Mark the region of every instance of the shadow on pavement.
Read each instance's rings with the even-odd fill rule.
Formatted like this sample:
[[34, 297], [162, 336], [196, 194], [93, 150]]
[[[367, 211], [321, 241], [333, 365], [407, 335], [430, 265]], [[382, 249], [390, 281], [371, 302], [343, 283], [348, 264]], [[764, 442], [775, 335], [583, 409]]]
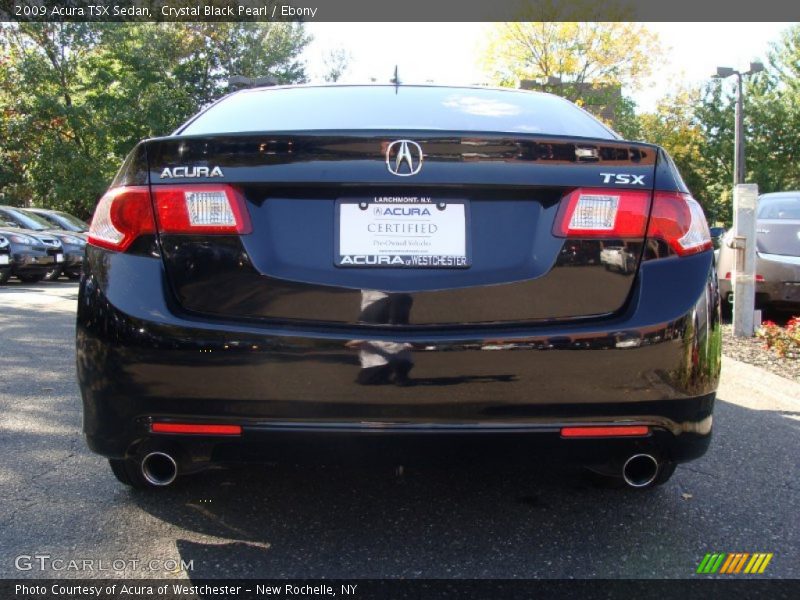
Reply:
[[456, 462], [407, 469], [399, 478], [390, 467], [354, 467], [244, 466], [185, 478], [178, 487], [154, 493], [130, 492], [132, 501], [145, 512], [209, 539], [177, 539], [177, 546], [184, 561], [193, 561], [192, 578], [244, 577], [689, 577], [706, 551], [767, 551], [777, 553], [770, 572], [798, 576], [796, 555], [800, 543], [792, 506], [798, 490], [797, 469], [788, 470], [782, 457], [798, 455], [798, 414], [750, 410], [720, 401], [716, 418], [716, 438], [707, 457], [683, 466], [665, 487], [648, 491], [596, 489], [587, 483], [576, 468], [552, 463], [540, 456], [525, 469], [505, 464], [503, 457], [489, 457], [477, 464]]
[[[562, 466], [543, 453], [522, 468], [494, 454], [474, 464], [463, 460], [409, 467], [398, 477], [392, 465], [300, 466], [285, 464], [220, 469], [181, 479], [175, 487], [146, 493], [131, 491], [115, 481], [104, 459], [89, 453], [82, 435], [80, 401], [74, 378], [74, 304], [45, 311], [21, 305], [0, 312], [0, 454], [0, 556], [44, 551], [69, 558], [123, 556], [141, 559], [178, 554], [185, 561], [193, 561], [188, 577], [427, 577], [431, 578], [598, 577], [691, 577], [705, 552], [775, 552], [766, 576], [800, 577], [800, 530], [797, 515], [800, 415], [793, 411], [752, 410], [721, 398], [714, 417], [715, 436], [707, 456], [679, 467], [673, 479], [662, 488], [646, 491], [594, 489], [575, 468]], [[18, 577], [11, 560], [0, 563], [0, 577]], [[129, 573], [133, 576], [176, 576], [169, 573]], [[58, 577], [82, 576], [65, 572]]]

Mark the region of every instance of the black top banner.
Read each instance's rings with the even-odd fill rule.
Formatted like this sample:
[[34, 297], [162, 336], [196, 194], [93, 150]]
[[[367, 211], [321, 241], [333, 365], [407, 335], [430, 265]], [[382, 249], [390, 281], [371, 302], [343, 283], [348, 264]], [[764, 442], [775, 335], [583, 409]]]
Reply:
[[733, 0], [608, 0], [601, 1], [581, 0], [406, 0], [389, 1], [367, 0], [24, 0], [0, 0], [0, 21], [77, 22], [85, 21], [106, 22], [131, 21], [153, 22], [242, 21], [369, 22], [464, 22], [531, 21], [724, 22], [744, 22], [795, 21], [800, 18], [800, 3], [783, 0], [760, 0], [756, 2]]

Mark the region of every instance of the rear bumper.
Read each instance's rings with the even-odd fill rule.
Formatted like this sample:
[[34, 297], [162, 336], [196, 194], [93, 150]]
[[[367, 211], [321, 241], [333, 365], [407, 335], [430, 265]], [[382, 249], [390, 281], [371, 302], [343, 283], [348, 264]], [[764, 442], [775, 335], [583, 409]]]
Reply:
[[15, 274], [35, 274], [44, 273], [50, 270], [56, 266], [56, 261], [55, 256], [41, 252], [33, 252], [15, 251], [11, 257], [11, 268]]
[[[779, 307], [784, 306], [788, 308], [800, 306], [800, 281], [766, 281], [762, 282], [756, 282], [756, 307], [772, 306]], [[732, 285], [730, 281], [724, 280], [720, 282], [720, 291], [723, 301], [730, 302], [732, 298]]]
[[[800, 264], [797, 257], [774, 255], [767, 255], [759, 253], [757, 258], [756, 271], [764, 280], [756, 282], [756, 301], [759, 306], [771, 305], [778, 306], [800, 306]], [[733, 289], [731, 280], [721, 279], [719, 283], [721, 296], [727, 301]]]
[[[643, 264], [625, 313], [610, 319], [566, 324], [407, 330], [402, 333], [375, 328], [313, 327], [282, 324], [211, 321], [180, 313], [170, 300], [159, 259], [112, 253], [90, 247], [80, 292], [77, 331], [78, 376], [84, 403], [84, 428], [92, 450], [116, 458], [153, 443], [204, 447], [211, 453], [256, 445], [270, 458], [281, 446], [292, 454], [320, 443], [341, 448], [343, 439], [418, 448], [429, 443], [460, 448], [466, 439], [480, 447], [497, 444], [559, 446], [598, 461], [603, 454], [646, 445], [679, 462], [700, 456], [708, 445], [719, 366], [719, 307], [711, 253], [680, 259], [664, 259]], [[240, 438], [151, 435], [149, 426], [152, 421], [233, 423], [243, 426]], [[563, 440], [561, 426], [609, 424], [644, 424], [651, 428], [649, 436], [633, 439]], [[362, 369], [363, 353], [380, 346], [398, 348], [383, 370]]]

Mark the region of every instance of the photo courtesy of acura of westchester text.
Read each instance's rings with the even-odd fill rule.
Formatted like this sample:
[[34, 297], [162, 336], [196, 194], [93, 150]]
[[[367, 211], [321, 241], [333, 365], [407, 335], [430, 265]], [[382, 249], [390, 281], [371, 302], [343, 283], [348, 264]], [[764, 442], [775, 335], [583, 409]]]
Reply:
[[794, 597], [800, 575], [800, 460], [800, 162], [800, 26], [786, 5], [768, 0], [759, 8], [635, 3], [623, 1], [500, 0], [492, 10], [445, 1], [430, 8], [341, 0], [324, 4], [214, 0], [10, 1], [0, 12], [0, 599], [349, 597], [358, 599], [560, 596], [577, 589], [613, 595]]

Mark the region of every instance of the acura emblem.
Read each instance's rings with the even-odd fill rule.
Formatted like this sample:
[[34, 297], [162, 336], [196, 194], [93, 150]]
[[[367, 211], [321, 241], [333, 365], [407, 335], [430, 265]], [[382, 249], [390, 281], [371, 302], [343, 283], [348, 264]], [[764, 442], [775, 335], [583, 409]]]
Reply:
[[386, 165], [390, 173], [399, 176], [411, 176], [416, 174], [420, 171], [423, 161], [423, 153], [420, 145], [413, 141], [409, 140], [397, 140], [388, 145], [386, 152]]

